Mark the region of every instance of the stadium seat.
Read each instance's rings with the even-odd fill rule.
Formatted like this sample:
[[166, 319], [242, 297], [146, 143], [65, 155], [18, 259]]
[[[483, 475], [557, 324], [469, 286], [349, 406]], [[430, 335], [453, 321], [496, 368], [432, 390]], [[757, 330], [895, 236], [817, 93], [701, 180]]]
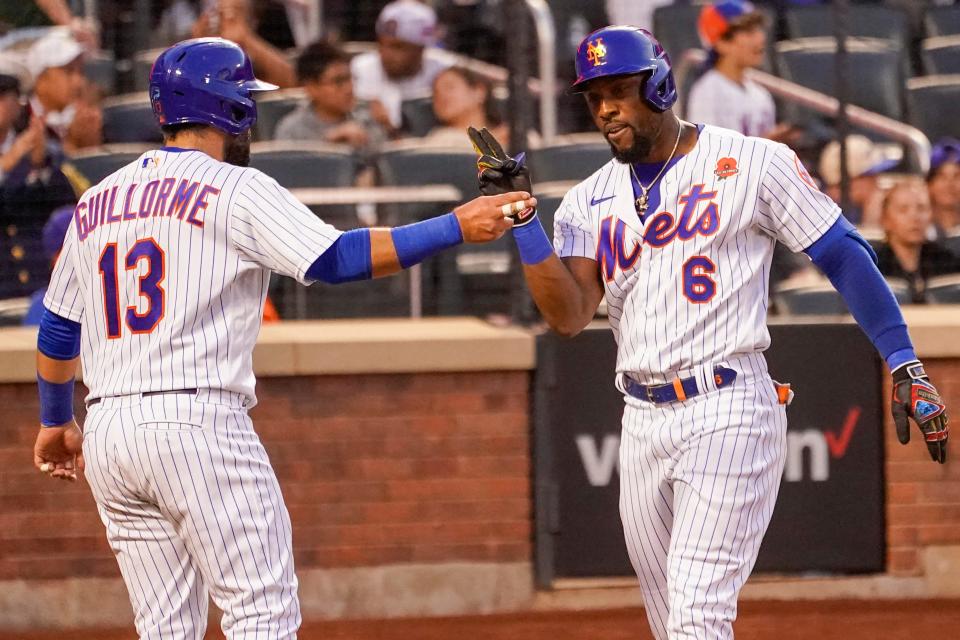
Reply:
[[[653, 17], [652, 31], [676, 64], [680, 60], [684, 51], [702, 47], [697, 28], [698, 17], [702, 9], [700, 5], [677, 3], [658, 7], [654, 10]], [[637, 25], [649, 29], [651, 25]]]
[[960, 274], [952, 274], [930, 278], [927, 282], [926, 294], [928, 302], [942, 304], [960, 304]]
[[0, 327], [21, 326], [24, 318], [29, 310], [31, 302], [30, 297], [19, 297], [0, 300]]
[[[901, 50], [908, 45], [910, 38], [909, 26], [906, 13], [894, 8], [876, 5], [850, 3], [847, 23], [849, 36], [855, 38], [876, 38], [890, 41], [892, 45]], [[831, 3], [819, 5], [805, 6], [793, 6], [786, 9], [785, 16], [786, 33], [788, 38], [793, 39], [817, 37], [834, 37], [834, 10]]]
[[[868, 41], [856, 40], [849, 43], [848, 52], [850, 87], [850, 102], [867, 109], [898, 120], [902, 119], [903, 111], [901, 93], [903, 82], [903, 68], [900, 52], [885, 41], [877, 40]], [[828, 95], [836, 95], [835, 84], [835, 65], [836, 43], [832, 38], [807, 38], [781, 42], [776, 45], [778, 65], [781, 74], [784, 78]], [[788, 104], [789, 113], [785, 119], [803, 124], [811, 122], [812, 114]]]
[[549, 146], [532, 149], [529, 153], [529, 162], [536, 183], [576, 180], [580, 182], [612, 159], [610, 147], [599, 133], [566, 135], [558, 139], [557, 142]]
[[[775, 288], [772, 296], [778, 310], [782, 314], [795, 315], [844, 315], [850, 313], [843, 299], [833, 286], [823, 278], [822, 282], [793, 285], [785, 283]], [[888, 279], [887, 281], [897, 300], [901, 304], [907, 304], [910, 300], [909, 290], [906, 282], [895, 279]]]
[[69, 162], [75, 166], [84, 177], [94, 184], [99, 182], [114, 172], [138, 158], [141, 154], [155, 147], [145, 144], [117, 144], [113, 145], [107, 145], [84, 151], [70, 158]]
[[283, 186], [289, 189], [296, 188], [323, 187], [345, 187], [353, 185], [356, 173], [356, 159], [349, 148], [335, 145], [328, 145], [320, 143], [305, 143], [279, 141], [273, 142], [254, 143], [251, 148], [251, 165], [277, 180]]
[[432, 98], [428, 97], [405, 100], [401, 105], [402, 123], [402, 129], [410, 135], [416, 137], [422, 137], [439, 124], [434, 113], [433, 108]]
[[369, 317], [409, 317], [409, 273], [402, 273], [391, 277], [333, 285], [317, 282], [306, 288], [290, 278], [280, 278], [278, 289], [271, 297], [282, 319], [339, 319]]
[[[444, 315], [474, 314], [478, 315], [507, 310], [509, 302], [504, 292], [509, 290], [506, 271], [510, 262], [511, 239], [506, 237], [497, 242], [478, 245], [463, 245], [453, 252], [445, 252], [424, 264], [424, 288], [436, 287], [434, 299], [424, 298], [428, 312]], [[476, 154], [470, 150], [431, 147], [413, 142], [401, 142], [388, 146], [377, 160], [382, 184], [401, 186], [433, 184], [451, 184], [462, 193], [460, 200], [467, 201], [478, 195], [476, 172]], [[443, 207], [454, 203], [419, 203], [401, 205], [387, 209], [387, 219], [393, 224], [401, 224], [443, 212]]]
[[143, 93], [127, 94], [106, 99], [103, 103], [103, 135], [105, 144], [116, 143], [151, 142], [156, 143], [162, 142], [162, 134], [156, 122], [147, 94]]
[[945, 247], [956, 255], [960, 256], [960, 228], [955, 228], [948, 231], [946, 235], [940, 240]]
[[158, 56], [163, 52], [163, 48], [158, 48], [138, 52], [135, 56], [133, 62], [133, 87], [135, 91], [147, 91], [149, 84], [149, 77], [153, 64]]
[[303, 89], [288, 89], [286, 90], [270, 92], [257, 99], [257, 108], [258, 116], [254, 131], [254, 139], [260, 141], [272, 140], [280, 120], [307, 99]]
[[921, 50], [924, 72], [929, 75], [955, 73], [960, 71], [960, 35], [929, 38], [923, 41]]
[[84, 63], [84, 73], [86, 77], [99, 87], [104, 96], [112, 96], [116, 91], [116, 78], [115, 61], [112, 53], [106, 52], [99, 52], [88, 57]]
[[[460, 190], [463, 200], [468, 200], [479, 194], [476, 173], [476, 154], [471, 150], [430, 147], [413, 141], [395, 143], [386, 147], [378, 157], [378, 168], [381, 182], [386, 185], [403, 186], [433, 184], [450, 184]], [[403, 218], [418, 217], [415, 211], [424, 209], [422, 204], [402, 207], [405, 211], [415, 212]]]
[[960, 102], [960, 74], [950, 74], [912, 78], [907, 81], [907, 103], [910, 123], [923, 131], [931, 141], [945, 137], [960, 137], [960, 119], [951, 116]]
[[954, 5], [950, 6], [929, 7], [926, 11], [924, 21], [926, 32], [929, 37], [955, 35], [960, 35], [960, 6]]

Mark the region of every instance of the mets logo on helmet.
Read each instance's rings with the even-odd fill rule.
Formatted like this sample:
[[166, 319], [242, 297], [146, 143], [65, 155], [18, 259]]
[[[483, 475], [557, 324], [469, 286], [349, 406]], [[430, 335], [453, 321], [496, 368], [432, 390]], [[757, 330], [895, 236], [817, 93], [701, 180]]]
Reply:
[[592, 42], [588, 42], [586, 56], [589, 62], [590, 62], [595, 66], [600, 66], [605, 64], [605, 58], [607, 54], [607, 50], [601, 38], [599, 38]]

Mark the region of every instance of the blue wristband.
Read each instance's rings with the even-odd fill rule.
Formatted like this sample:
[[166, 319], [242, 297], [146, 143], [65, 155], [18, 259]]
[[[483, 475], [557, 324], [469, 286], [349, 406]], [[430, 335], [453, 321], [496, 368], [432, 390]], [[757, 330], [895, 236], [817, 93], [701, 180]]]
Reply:
[[512, 229], [522, 263], [528, 265], [535, 265], [545, 260], [554, 253], [554, 249], [539, 220], [538, 216], [534, 214], [533, 219], [525, 225]]
[[391, 234], [400, 265], [404, 268], [408, 268], [443, 250], [463, 243], [463, 237], [459, 222], [453, 212], [419, 222], [391, 229]]
[[74, 417], [73, 405], [75, 380], [72, 378], [64, 383], [52, 383], [45, 380], [38, 373], [37, 378], [40, 401], [40, 421], [42, 426], [47, 427], [58, 426], [71, 421]]

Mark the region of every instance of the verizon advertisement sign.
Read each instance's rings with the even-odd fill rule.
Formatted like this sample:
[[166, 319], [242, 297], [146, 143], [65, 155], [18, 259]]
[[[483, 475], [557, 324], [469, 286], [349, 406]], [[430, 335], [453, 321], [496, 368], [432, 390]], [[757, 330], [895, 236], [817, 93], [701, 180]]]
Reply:
[[[880, 359], [858, 328], [851, 325], [772, 326], [773, 347], [766, 353], [774, 378], [791, 382], [797, 397], [788, 412], [787, 458], [776, 509], [756, 569], [771, 572], [857, 572], [882, 571], [884, 563]], [[536, 432], [538, 579], [543, 586], [556, 577], [633, 575], [624, 546], [618, 512], [621, 397], [612, 385], [615, 349], [610, 331], [595, 329], [567, 342], [550, 336], [541, 337], [534, 407]]]

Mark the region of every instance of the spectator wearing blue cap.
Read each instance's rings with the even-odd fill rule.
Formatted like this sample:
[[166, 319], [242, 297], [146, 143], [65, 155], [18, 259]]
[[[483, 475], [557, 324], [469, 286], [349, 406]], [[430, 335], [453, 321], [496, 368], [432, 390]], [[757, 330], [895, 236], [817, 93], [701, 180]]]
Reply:
[[718, 126], [734, 130], [745, 135], [766, 137], [786, 143], [798, 134], [797, 130], [789, 124], [777, 124], [775, 104], [769, 91], [746, 77], [746, 70], [762, 65], [766, 48], [766, 18], [752, 3], [745, 0], [723, 0], [704, 6], [699, 16], [698, 29], [702, 44], [709, 51], [708, 68], [691, 88], [686, 109], [686, 118], [693, 122]]
[[[67, 231], [72, 221], [74, 212], [74, 206], [64, 206], [55, 210], [44, 225], [42, 232], [42, 245], [44, 254], [49, 261], [52, 268], [60, 254]], [[43, 300], [47, 288], [45, 286], [31, 295], [29, 309], [23, 320], [24, 325], [38, 326], [44, 311]]]
[[927, 186], [932, 206], [934, 226], [938, 237], [960, 231], [960, 140], [948, 138], [937, 142], [932, 149], [930, 167], [927, 177]]

